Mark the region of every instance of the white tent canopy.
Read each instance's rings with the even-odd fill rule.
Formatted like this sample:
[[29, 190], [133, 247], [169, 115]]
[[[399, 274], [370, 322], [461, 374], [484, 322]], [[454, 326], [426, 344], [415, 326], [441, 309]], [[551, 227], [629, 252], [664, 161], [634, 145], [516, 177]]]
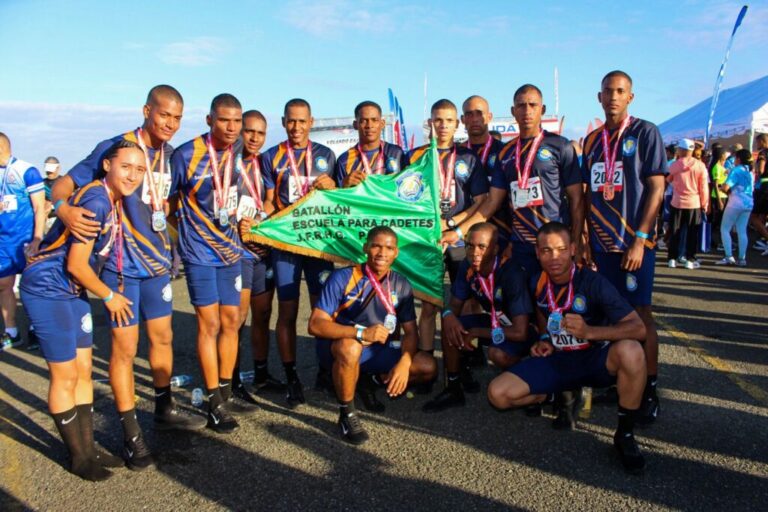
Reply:
[[[726, 138], [752, 132], [768, 133], [768, 75], [742, 85], [721, 91], [710, 136], [710, 138]], [[711, 105], [711, 97], [659, 125], [665, 143], [675, 142], [683, 138], [698, 139], [703, 139]]]

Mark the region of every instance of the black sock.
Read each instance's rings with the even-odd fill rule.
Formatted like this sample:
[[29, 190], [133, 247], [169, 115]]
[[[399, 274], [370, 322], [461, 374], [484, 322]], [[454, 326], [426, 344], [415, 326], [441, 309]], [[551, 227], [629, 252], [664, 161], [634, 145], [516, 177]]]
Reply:
[[630, 410], [623, 407], [619, 405], [618, 410], [618, 425], [617, 432], [624, 434], [628, 433], [632, 434], [634, 426], [634, 419], [639, 409]]
[[88, 451], [84, 445], [81, 431], [78, 411], [78, 407], [74, 407], [69, 410], [61, 413], [52, 414], [57, 429], [68, 451], [71, 460], [70, 471], [82, 478], [93, 481], [103, 480], [109, 477], [111, 473], [103, 468], [94, 460], [89, 455]]
[[171, 385], [163, 387], [154, 387], [155, 395], [155, 415], [161, 415], [165, 413], [172, 408], [172, 402]]
[[289, 362], [284, 362], [283, 364], [286, 377], [287, 381], [291, 383], [299, 379], [296, 370], [296, 364], [294, 360]]
[[347, 415], [355, 411], [354, 400], [346, 402], [342, 401], [338, 401], [339, 405], [339, 410], [341, 414]]
[[219, 387], [222, 401], [227, 401], [232, 395], [232, 379], [228, 379], [220, 378], [219, 381]]
[[646, 384], [645, 389], [645, 396], [656, 399], [657, 397], [657, 390], [656, 392], [657, 384], [657, 375], [648, 375]]
[[447, 372], [447, 379], [446, 388], [453, 391], [460, 390], [461, 383], [460, 382], [460, 372]]
[[[240, 374], [239, 353], [238, 354], [238, 359], [233, 370], [233, 374], [231, 380], [232, 388], [242, 387], [242, 382]], [[220, 379], [220, 382], [224, 380]]]
[[78, 416], [77, 420], [80, 426], [81, 438], [83, 442], [83, 448], [90, 458], [95, 458], [94, 432], [93, 417], [93, 410], [92, 403], [84, 404], [76, 405], [77, 414]]
[[216, 409], [223, 401], [221, 392], [219, 387], [211, 389], [207, 389], [208, 397], [209, 411]]
[[125, 440], [131, 440], [140, 435], [141, 435], [141, 430], [136, 417], [135, 407], [134, 408], [124, 412], [119, 412], [120, 421], [123, 428]]
[[267, 380], [268, 374], [268, 367], [266, 359], [260, 360], [254, 359], [254, 382], [263, 382]]

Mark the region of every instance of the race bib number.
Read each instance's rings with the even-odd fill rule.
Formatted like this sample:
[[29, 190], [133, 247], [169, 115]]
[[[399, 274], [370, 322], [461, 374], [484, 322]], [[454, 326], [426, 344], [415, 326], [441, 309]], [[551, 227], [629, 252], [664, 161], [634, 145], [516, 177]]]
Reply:
[[[232, 185], [234, 186], [229, 187], [228, 192], [225, 203], [225, 209], [231, 214], [235, 212], [238, 206], [238, 190], [236, 185]], [[218, 217], [219, 209], [214, 195], [214, 216]]]
[[563, 329], [558, 333], [552, 333], [550, 330], [551, 342], [556, 349], [569, 351], [576, 350], [581, 350], [589, 347], [589, 342], [580, 338], [574, 336]]
[[531, 177], [528, 181], [528, 189], [520, 189], [517, 181], [511, 182], [510, 185], [510, 197], [513, 208], [516, 209], [530, 207], [542, 206], [544, 202], [543, 198], [541, 181], [539, 177]]
[[298, 182], [296, 176], [292, 175], [289, 175], [288, 188], [288, 202], [293, 203], [303, 197], [303, 186], [310, 187], [315, 180], [314, 176], [307, 177], [303, 176], [298, 177]]
[[18, 208], [18, 200], [16, 196], [12, 194], [7, 194], [2, 197], [2, 206], [0, 209], [0, 213], [8, 213], [15, 212]]
[[[606, 178], [605, 166], [603, 162], [594, 163], [591, 169], [591, 192], [602, 192], [605, 184]], [[613, 177], [614, 191], [618, 192], [623, 189], [624, 175], [622, 162], [616, 162]]]
[[[144, 204], [151, 205], [151, 199], [149, 180], [145, 174], [142, 190], [142, 194], [141, 199]], [[166, 176], [164, 180], [163, 180], [161, 192], [161, 198], [163, 201], [168, 198], [171, 186], [170, 176]], [[160, 173], [154, 171], [153, 176], [155, 184], [159, 183], [161, 179]]]
[[237, 210], [236, 215], [236, 219], [239, 223], [243, 218], [248, 218], [252, 219], [256, 217], [258, 213], [258, 208], [257, 208], [254, 200], [251, 196], [246, 194], [241, 196], [239, 204]]

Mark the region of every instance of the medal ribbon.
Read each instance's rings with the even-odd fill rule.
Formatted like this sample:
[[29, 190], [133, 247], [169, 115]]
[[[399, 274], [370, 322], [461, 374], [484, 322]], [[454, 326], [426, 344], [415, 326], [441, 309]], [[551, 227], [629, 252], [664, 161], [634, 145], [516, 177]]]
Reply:
[[5, 173], [3, 177], [2, 186], [0, 186], [0, 204], [4, 200], [5, 192], [9, 174], [10, 174], [11, 170], [12, 163], [14, 158], [13, 156], [9, 156], [8, 163], [7, 161]]
[[475, 278], [480, 286], [483, 293], [490, 302], [491, 312], [491, 325], [492, 329], [497, 329], [500, 325], [495, 307], [494, 301], [495, 273], [498, 266], [498, 256], [494, 262], [493, 268], [488, 278], [483, 278], [479, 272], [475, 274]]
[[546, 295], [549, 311], [561, 313], [566, 310], [570, 309], [574, 298], [574, 288], [573, 283], [576, 269], [576, 265], [572, 264], [569, 278], [569, 282], [566, 302], [562, 307], [558, 307], [554, 294], [552, 284], [547, 275]]
[[233, 151], [231, 145], [227, 150], [227, 158], [224, 171], [223, 182], [220, 172], [219, 163], [214, 149], [211, 142], [211, 137], [209, 133], [206, 142], [207, 149], [209, 156], [211, 172], [214, 185], [214, 200], [219, 210], [222, 210], [226, 204], [226, 190], [224, 189], [225, 183], [227, 188], [231, 182]]
[[365, 274], [375, 291], [379, 299], [384, 306], [388, 314], [395, 315], [395, 310], [391, 300], [391, 289], [390, 287], [389, 272], [386, 277], [387, 285], [387, 294], [385, 295], [383, 288], [376, 277], [367, 265], [363, 265]]
[[301, 178], [292, 148], [289, 141], [286, 141], [286, 151], [291, 169], [292, 174], [296, 180], [297, 184], [297, 189], [300, 185], [301, 197], [307, 194], [309, 190], [309, 181], [312, 171], [312, 142], [308, 141], [305, 158], [305, 170], [306, 180], [302, 183], [300, 178]]
[[[165, 179], [165, 167], [164, 144], [161, 145], [160, 152], [160, 158], [159, 183], [155, 183], [153, 170], [149, 155], [148, 149], [142, 138], [143, 128], [138, 128], [135, 134], [138, 144], [145, 154], [145, 158], [147, 170], [145, 174], [145, 179], [149, 188], [152, 205], [154, 211], [162, 211], [163, 207], [161, 194], [164, 187]], [[170, 178], [170, 169], [167, 176]]]
[[532, 142], [527, 155], [526, 161], [524, 165], [522, 173], [520, 167], [521, 154], [522, 150], [521, 145], [522, 141], [519, 139], [515, 145], [515, 155], [516, 153], [515, 163], [518, 179], [518, 185], [520, 190], [528, 190], [528, 182], [534, 160], [544, 136], [544, 132], [542, 129]]
[[[107, 248], [115, 249], [116, 259], [116, 263], [118, 275], [118, 280], [122, 281], [123, 262], [124, 258], [123, 243], [122, 207], [122, 200], [113, 203], [112, 218], [112, 225], [110, 235], [110, 239]], [[111, 202], [113, 195], [106, 183], [106, 180], [102, 180], [103, 185], [108, 194]], [[109, 250], [105, 253], [102, 251], [105, 257], [109, 254]]]
[[[489, 152], [492, 144], [493, 138], [489, 135], [487, 140], [482, 150], [480, 160], [481, 158], [481, 163], [484, 167], [487, 161]], [[473, 149], [471, 144], [469, 140], [467, 142], [467, 149]]]
[[446, 200], [450, 200], [451, 194], [451, 188], [455, 186], [454, 181], [454, 168], [456, 157], [456, 147], [454, 144], [453, 150], [448, 163], [447, 169], [443, 168], [442, 158], [438, 158], [438, 163], [440, 172], [441, 184], [441, 199]]
[[605, 172], [605, 184], [613, 184], [617, 152], [620, 145], [623, 133], [630, 123], [632, 119], [631, 116], [627, 116], [622, 122], [618, 131], [613, 147], [610, 146], [609, 135], [608, 129], [604, 127], [601, 134], [604, 158]]
[[[378, 155], [376, 159], [376, 166], [374, 170], [373, 169], [373, 174], [382, 174], [384, 166], [384, 145], [381, 141]], [[372, 174], [370, 164], [360, 144], [357, 145], [357, 150], [360, 155], [361, 160], [366, 174], [368, 175]]]
[[261, 190], [262, 182], [262, 176], [260, 166], [258, 159], [258, 155], [254, 155], [250, 161], [254, 176], [252, 181], [248, 173], [248, 168], [243, 169], [242, 176], [245, 184], [259, 211], [263, 211], [262, 188]]

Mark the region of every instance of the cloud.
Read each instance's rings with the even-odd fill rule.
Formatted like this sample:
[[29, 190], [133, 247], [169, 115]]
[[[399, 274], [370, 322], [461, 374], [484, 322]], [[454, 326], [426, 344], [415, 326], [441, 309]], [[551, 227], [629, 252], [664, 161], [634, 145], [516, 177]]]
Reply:
[[297, 0], [286, 3], [280, 17], [287, 23], [299, 29], [319, 37], [329, 37], [349, 31], [359, 31], [383, 33], [394, 31], [397, 26], [395, 22], [396, 18], [388, 10], [373, 11], [374, 6], [368, 2], [352, 2], [348, 0], [321, 0], [315, 1]]
[[220, 58], [221, 54], [227, 52], [228, 48], [224, 40], [219, 38], [202, 36], [164, 45], [157, 54], [160, 60], [168, 64], [190, 67], [196, 67], [209, 65], [214, 63]]
[[[727, 3], [717, 2], [703, 5], [697, 4], [696, 10], [679, 23], [679, 28], [666, 30], [664, 37], [676, 43], [689, 47], [701, 48], [723, 52], [734, 23], [738, 14], [741, 3]], [[735, 39], [734, 49], [746, 46], [752, 47], [768, 44], [768, 32], [765, 28], [768, 24], [768, 8], [751, 4]]]

